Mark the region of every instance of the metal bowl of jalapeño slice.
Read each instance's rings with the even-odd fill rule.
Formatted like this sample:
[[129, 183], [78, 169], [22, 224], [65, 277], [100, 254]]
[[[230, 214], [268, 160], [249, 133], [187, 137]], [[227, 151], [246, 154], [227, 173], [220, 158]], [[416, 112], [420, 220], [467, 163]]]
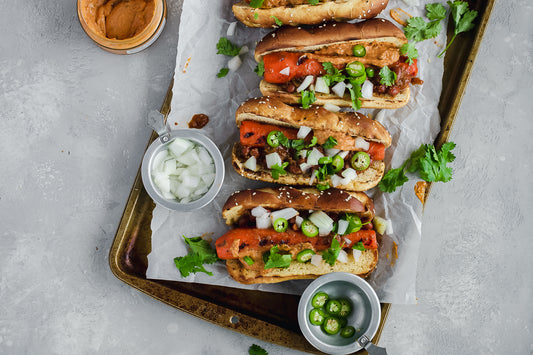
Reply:
[[375, 345], [371, 341], [378, 329], [381, 316], [381, 310], [379, 300], [373, 288], [363, 279], [353, 274], [342, 272], [334, 272], [320, 277], [312, 282], [303, 293], [298, 306], [298, 321], [304, 337], [317, 349], [328, 354], [349, 354], [364, 349], [370, 354], [386, 354], [386, 350]]

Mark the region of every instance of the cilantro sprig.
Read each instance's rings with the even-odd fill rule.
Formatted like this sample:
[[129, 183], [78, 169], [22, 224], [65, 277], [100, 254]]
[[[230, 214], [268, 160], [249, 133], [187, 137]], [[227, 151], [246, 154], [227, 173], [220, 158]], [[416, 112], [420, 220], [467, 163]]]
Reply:
[[455, 156], [451, 151], [455, 148], [456, 144], [452, 142], [448, 142], [443, 145], [439, 152], [433, 145], [427, 144], [422, 144], [417, 150], [416, 149], [400, 168], [390, 169], [384, 176], [378, 185], [381, 191], [386, 192], [394, 192], [397, 187], [401, 186], [409, 180], [405, 172], [413, 173], [418, 172], [418, 174], [424, 181], [431, 182], [448, 182], [452, 177], [452, 169], [446, 165], [455, 160]]
[[279, 20], [276, 16], [272, 15], [271, 14], [271, 18], [273, 18], [277, 26], [283, 26], [283, 22]]
[[183, 236], [185, 242], [190, 248], [188, 255], [174, 258], [174, 262], [182, 277], [186, 277], [191, 273], [203, 272], [211, 276], [214, 274], [208, 271], [204, 268], [204, 264], [212, 264], [219, 260], [216, 252], [207, 241], [199, 237], [188, 238]]
[[315, 92], [311, 90], [303, 90], [301, 93], [301, 97], [299, 101], [303, 108], [305, 109], [309, 108], [311, 104], [313, 104], [316, 100]]
[[217, 50], [217, 54], [221, 54], [234, 57], [238, 55], [241, 49], [242, 48], [232, 43], [231, 41], [224, 37], [221, 37], [218, 42], [216, 46]]
[[380, 77], [380, 84], [388, 86], [392, 86], [397, 79], [397, 74], [393, 71], [387, 66], [383, 66], [385, 67], [381, 68], [379, 73]]
[[217, 75], [218, 79], [219, 78], [225, 77], [228, 74], [229, 70], [229, 68], [221, 68], [218, 74]]
[[442, 27], [441, 22], [446, 16], [446, 10], [441, 3], [436, 3], [432, 4], [426, 4], [426, 15], [430, 21], [426, 22], [422, 17], [412, 17], [407, 20], [407, 25], [404, 29], [404, 33], [408, 39], [417, 42], [436, 37], [440, 34]]
[[418, 51], [416, 48], [414, 43], [410, 42], [409, 42], [401, 46], [400, 49], [400, 54], [407, 57], [406, 61], [410, 66], [413, 62], [415, 61], [413, 60], [418, 58]]
[[342, 247], [339, 242], [336, 238], [333, 238], [331, 244], [330, 248], [323, 252], [322, 257], [323, 260], [330, 265], [334, 265], [340, 253], [340, 251]]
[[249, 347], [248, 352], [249, 355], [268, 355], [268, 352], [257, 344], [254, 344]]
[[452, 38], [446, 47], [438, 56], [440, 58], [448, 49], [455, 39], [457, 35], [461, 33], [466, 32], [474, 28], [473, 22], [477, 16], [478, 12], [474, 10], [469, 10], [468, 2], [462, 1], [447, 1], [451, 11], [451, 15], [453, 19], [454, 27], [454, 34]]
[[264, 0], [251, 0], [249, 6], [250, 4], [250, 7], [256, 8], [260, 8], [263, 4]]
[[255, 67], [254, 72], [260, 77], [262, 77], [264, 74], [265, 70], [264, 65], [264, 61], [262, 60], [256, 65], [256, 69]]
[[279, 164], [275, 164], [272, 166], [271, 167], [271, 175], [274, 180], [278, 180], [280, 175], [286, 175], [287, 173], [285, 169], [289, 164], [289, 162], [285, 162], [280, 166]]
[[285, 268], [289, 267], [292, 261], [292, 257], [291, 254], [279, 254], [279, 247], [276, 245], [271, 248], [265, 263], [264, 269], [275, 268]]

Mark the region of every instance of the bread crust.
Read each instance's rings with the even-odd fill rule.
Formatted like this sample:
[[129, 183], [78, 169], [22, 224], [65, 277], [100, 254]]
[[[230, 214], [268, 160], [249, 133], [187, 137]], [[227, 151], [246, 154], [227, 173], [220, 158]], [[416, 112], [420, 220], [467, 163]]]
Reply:
[[369, 118], [361, 113], [351, 112], [332, 112], [327, 110], [320, 106], [312, 106], [308, 109], [300, 108], [288, 105], [276, 97], [263, 97], [250, 99], [241, 104], [237, 110], [235, 116], [237, 126], [240, 127], [243, 120], [250, 120], [289, 127], [298, 128], [302, 126], [306, 126], [316, 130], [324, 130], [335, 133], [342, 134], [346, 134], [356, 137], [361, 137], [367, 140], [383, 144], [388, 148], [391, 144], [392, 140], [390, 135], [386, 128], [378, 122]]
[[325, 274], [333, 272], [347, 272], [352, 273], [361, 277], [366, 277], [373, 271], [377, 264], [378, 260], [378, 251], [375, 249], [368, 249], [363, 252], [357, 261], [355, 261], [353, 255], [349, 254], [347, 263], [337, 262], [332, 266], [322, 261], [319, 267], [309, 263], [300, 263], [296, 261], [291, 262], [291, 265], [287, 268], [275, 268], [264, 270], [260, 272], [252, 269], [247, 269], [239, 259], [226, 260], [226, 265], [229, 275], [238, 282], [243, 284], [274, 283], [298, 279], [313, 279]]
[[362, 192], [349, 192], [333, 188], [325, 191], [319, 191], [313, 188], [296, 188], [288, 186], [282, 186], [280, 187], [269, 187], [257, 189], [249, 189], [241, 191], [237, 191], [228, 198], [222, 209], [222, 215], [228, 225], [232, 225], [236, 223], [243, 214], [257, 206], [261, 206], [268, 209], [279, 209], [291, 207], [297, 210], [318, 210], [326, 212], [340, 212], [349, 211], [356, 214], [363, 220], [372, 220], [374, 213], [374, 207], [372, 199]]
[[355, 23], [328, 23], [322, 26], [310, 28], [296, 27], [284, 27], [271, 32], [262, 38], [256, 47], [254, 55], [257, 62], [261, 61], [262, 56], [271, 53], [279, 51], [300, 52], [313, 52], [324, 48], [329, 45], [348, 42], [354, 45], [363, 42], [368, 42], [377, 40], [389, 43], [398, 48], [407, 43], [407, 39], [401, 29], [397, 27], [389, 20], [381, 19], [372, 19]]
[[[386, 94], [378, 94], [374, 93], [372, 98], [368, 99], [363, 97], [359, 98], [361, 102], [361, 108], [384, 109], [396, 109], [404, 106], [409, 102], [410, 94], [410, 88], [407, 87], [394, 97]], [[289, 93], [283, 90], [281, 85], [269, 83], [264, 80], [260, 81], [260, 90], [262, 94], [281, 101], [288, 104], [299, 104], [300, 97], [300, 93]], [[326, 94], [315, 92], [316, 101], [313, 103], [316, 105], [323, 105], [327, 103], [333, 104], [340, 107], [352, 107], [351, 97], [347, 94], [342, 97], [330, 94]]]
[[314, 25], [329, 21], [343, 21], [355, 19], [368, 19], [376, 16], [388, 5], [388, 0], [373, 1], [365, 0], [349, 0], [345, 1], [334, 1], [322, 2], [317, 5], [282, 6], [271, 8], [252, 8], [249, 4], [244, 1], [235, 4], [231, 7], [236, 18], [247, 26], [252, 27], [261, 27], [265, 28], [277, 26], [275, 18], [282, 22], [285, 25], [297, 26], [298, 25]]

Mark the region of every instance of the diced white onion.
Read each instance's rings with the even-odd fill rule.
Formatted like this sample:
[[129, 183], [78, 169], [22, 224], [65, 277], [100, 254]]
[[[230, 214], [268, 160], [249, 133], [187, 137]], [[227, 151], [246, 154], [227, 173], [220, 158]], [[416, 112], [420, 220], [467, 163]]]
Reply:
[[152, 165], [151, 174], [154, 184], [159, 192], [164, 198], [171, 199], [178, 199], [181, 203], [185, 203], [196, 200], [208, 191], [216, 176], [214, 163], [211, 156], [205, 147], [198, 145], [188, 139], [176, 138], [165, 146], [167, 149], [157, 154]]
[[337, 258], [338, 261], [342, 263], [347, 263], [348, 261], [347, 252], [342, 249], [341, 249]]
[[343, 235], [344, 235], [346, 231], [348, 226], [349, 226], [349, 222], [343, 219], [339, 219], [338, 222], [338, 228], [337, 230], [338, 234]]
[[246, 168], [255, 172], [258, 170], [257, 161], [256, 157], [254, 156], [250, 156], [252, 157], [248, 158], [244, 164], [244, 165]]
[[331, 176], [330, 179], [333, 186], [334, 187], [336, 187], [343, 184], [343, 178], [335, 174]]
[[288, 76], [290, 75], [290, 67], [287, 67], [281, 70], [280, 71], [279, 73], [283, 75]]
[[357, 149], [368, 150], [370, 146], [370, 143], [360, 137], [357, 137], [355, 140], [355, 148]]
[[330, 234], [333, 229], [333, 225], [326, 227], [320, 227], [319, 230], [319, 236], [326, 236]]
[[311, 215], [310, 213], [309, 219], [313, 224], [319, 228], [333, 228], [333, 224], [334, 222], [332, 218], [328, 216], [325, 212], [321, 211], [314, 211]]
[[272, 221], [273, 222], [279, 218], [283, 218], [287, 220], [287, 221], [292, 218], [298, 215], [298, 211], [293, 208], [286, 208], [279, 210], [275, 211], [270, 214], [270, 217]]
[[269, 215], [267, 214], [265, 214], [261, 216], [256, 218], [256, 228], [261, 229], [267, 229], [271, 227], [271, 220]]
[[186, 139], [179, 138], [175, 138], [168, 146], [168, 150], [177, 158], [178, 158], [194, 146], [193, 142], [190, 141]]
[[163, 163], [168, 156], [168, 150], [161, 150], [154, 158], [152, 164], [152, 170], [157, 171], [161, 171], [163, 168]]
[[342, 151], [337, 154], [342, 158], [345, 159], [346, 157], [349, 153], [349, 151]]
[[338, 83], [331, 88], [331, 89], [337, 96], [342, 97], [344, 96], [344, 93], [346, 88], [346, 84], [343, 82], [338, 82]]
[[315, 171], [317, 170], [312, 170], [310, 179], [309, 181], [309, 185], [313, 185], [314, 182], [316, 178], [316, 176]]
[[357, 249], [352, 249], [352, 253], [354, 258], [354, 261], [358, 261], [362, 254], [362, 251]]
[[301, 126], [298, 131], [297, 136], [298, 139], [303, 139], [313, 130], [309, 127], [305, 126]]
[[231, 22], [228, 27], [227, 32], [227, 36], [232, 37], [230, 36], [234, 36], [237, 23], [238, 22]]
[[332, 148], [328, 149], [325, 149], [326, 156], [332, 157], [339, 153], [340, 151], [340, 149]]
[[363, 98], [370, 99], [373, 97], [373, 83], [368, 80], [366, 80], [363, 84], [361, 88], [361, 94]]
[[300, 216], [296, 216], [295, 221], [297, 227], [300, 228], [302, 223], [304, 220], [305, 219]]
[[318, 165], [318, 161], [321, 157], [325, 156], [318, 150], [319, 149], [313, 148], [307, 159], [307, 163], [313, 165]]
[[352, 243], [351, 239], [345, 238], [344, 239], [344, 240], [347, 245], [351, 245]]
[[300, 164], [300, 168], [304, 174], [306, 172], [314, 165], [308, 163], [304, 163], [306, 162]]
[[242, 46], [239, 52], [239, 55], [241, 55], [245, 54], [249, 52], [249, 50], [248, 46], [244, 45], [245, 46]]
[[348, 168], [341, 172], [341, 174], [346, 180], [351, 181], [357, 178], [357, 172], [352, 168]]
[[313, 83], [314, 77], [315, 76], [309, 75], [305, 77], [305, 78], [298, 88], [295, 90], [298, 92], [300, 92], [306, 89]]
[[310, 263], [315, 266], [318, 267], [321, 265], [322, 261], [322, 256], [320, 254], [316, 254], [311, 257]]
[[242, 61], [238, 55], [233, 57], [228, 61], [228, 66], [229, 70], [234, 71], [238, 70], [238, 68], [242, 65]]
[[330, 90], [323, 77], [317, 77], [315, 85], [315, 91], [320, 93], [329, 94], [330, 94]]
[[340, 107], [331, 103], [326, 103], [323, 105], [324, 109], [325, 109], [331, 112], [338, 112], [342, 109]]
[[276, 164], [281, 167], [282, 163], [281, 156], [280, 158], [279, 154], [274, 152], [274, 153], [267, 154], [265, 157], [267, 166], [269, 169]]
[[256, 217], [257, 218], [269, 213], [269, 211], [263, 207], [261, 206], [256, 206], [250, 211], [252, 216]]
[[303, 149], [299, 151], [298, 156], [304, 158], [304, 160], [307, 156], [307, 154], [308, 150]]
[[389, 235], [393, 234], [392, 220], [391, 222], [391, 220], [387, 220], [386, 234], [387, 233]]

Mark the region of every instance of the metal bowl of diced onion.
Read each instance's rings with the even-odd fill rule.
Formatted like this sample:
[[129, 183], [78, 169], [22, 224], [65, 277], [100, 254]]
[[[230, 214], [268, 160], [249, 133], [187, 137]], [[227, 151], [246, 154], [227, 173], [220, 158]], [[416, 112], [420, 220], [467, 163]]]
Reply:
[[184, 212], [197, 210], [209, 204], [217, 195], [222, 185], [225, 173], [224, 162], [220, 151], [213, 141], [201, 132], [190, 129], [177, 129], [170, 131], [168, 142], [164, 143], [160, 139], [156, 139], [147, 149], [142, 162], [141, 171], [142, 181], [147, 192], [155, 203], [169, 209]]

